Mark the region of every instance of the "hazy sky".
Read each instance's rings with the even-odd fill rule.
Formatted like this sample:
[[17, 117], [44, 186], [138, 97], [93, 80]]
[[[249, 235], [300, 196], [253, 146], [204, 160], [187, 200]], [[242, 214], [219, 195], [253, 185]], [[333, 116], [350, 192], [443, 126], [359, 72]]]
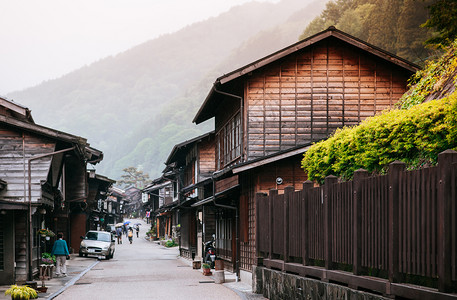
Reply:
[[[162, 34], [176, 31], [192, 23], [216, 16], [233, 6], [252, 1], [249, 0], [83, 0], [0, 0], [0, 41], [0, 95], [5, 95], [10, 92], [36, 85], [46, 80], [57, 78], [71, 71], [110, 55], [114, 55]], [[256, 0], [262, 2], [277, 2], [280, 0]]]

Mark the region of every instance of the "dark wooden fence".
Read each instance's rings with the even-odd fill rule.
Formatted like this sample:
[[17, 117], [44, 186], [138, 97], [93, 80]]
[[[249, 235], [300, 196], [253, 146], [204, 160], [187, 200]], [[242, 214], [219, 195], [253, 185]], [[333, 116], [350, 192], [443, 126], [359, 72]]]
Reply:
[[[296, 191], [291, 187], [286, 187], [284, 193], [279, 195], [277, 190], [271, 190], [268, 196], [262, 193], [256, 194], [256, 228], [258, 261], [267, 267], [332, 282], [339, 282], [354, 288], [368, 289], [384, 294], [416, 299], [434, 297], [455, 298], [456, 294], [443, 294], [457, 291], [456, 267], [457, 263], [457, 194], [457, 152], [448, 150], [439, 155], [438, 166], [406, 172], [404, 163], [396, 162], [391, 164], [387, 175], [371, 177], [363, 170], [356, 171], [353, 181], [339, 183], [336, 177], [328, 176], [323, 186], [315, 187], [311, 181], [304, 182], [302, 190]], [[432, 288], [421, 288], [417, 285], [427, 286]]]

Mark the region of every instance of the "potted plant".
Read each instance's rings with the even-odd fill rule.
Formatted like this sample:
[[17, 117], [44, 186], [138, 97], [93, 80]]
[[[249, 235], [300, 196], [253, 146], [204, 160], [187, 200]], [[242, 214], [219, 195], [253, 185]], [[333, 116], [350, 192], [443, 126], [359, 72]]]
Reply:
[[45, 285], [45, 280], [49, 279], [51, 277], [53, 270], [54, 265], [56, 261], [56, 260], [55, 256], [50, 253], [46, 252], [42, 253], [40, 269], [40, 278], [42, 281], [42, 285], [36, 289], [40, 292], [44, 292], [43, 293], [47, 291], [47, 287]]
[[56, 259], [54, 255], [51, 255], [51, 253], [45, 252], [42, 254], [41, 260], [42, 264], [47, 265], [54, 265], [56, 261]]
[[5, 291], [5, 295], [11, 295], [11, 299], [16, 300], [25, 300], [34, 299], [38, 298], [38, 295], [36, 291], [32, 288], [28, 286], [24, 286], [12, 285], [9, 289]]
[[55, 232], [54, 234], [51, 230], [45, 229], [43, 229], [45, 228], [38, 230], [37, 234], [39, 234], [41, 236], [46, 238], [47, 241], [48, 239], [49, 241], [50, 237], [54, 237], [55, 236]]
[[210, 265], [205, 263], [203, 264], [202, 265], [203, 275], [208, 276], [212, 275], [210, 267]]

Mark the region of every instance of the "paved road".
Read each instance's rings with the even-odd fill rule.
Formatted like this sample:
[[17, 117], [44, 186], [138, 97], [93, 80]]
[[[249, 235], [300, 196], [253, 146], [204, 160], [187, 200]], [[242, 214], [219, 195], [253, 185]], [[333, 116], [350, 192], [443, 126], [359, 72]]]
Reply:
[[[144, 239], [148, 225], [142, 224], [139, 238], [134, 237], [133, 244], [129, 244], [124, 236], [123, 244], [116, 246], [116, 251], [113, 260], [103, 260], [96, 265], [75, 283], [55, 298], [59, 300], [76, 299], [172, 299], [216, 299], [220, 300], [231, 299], [241, 299], [237, 294], [223, 285], [204, 282], [212, 280], [202, 275], [199, 271], [193, 269], [179, 258], [177, 248], [165, 248]], [[86, 258], [94, 260], [96, 258]]]

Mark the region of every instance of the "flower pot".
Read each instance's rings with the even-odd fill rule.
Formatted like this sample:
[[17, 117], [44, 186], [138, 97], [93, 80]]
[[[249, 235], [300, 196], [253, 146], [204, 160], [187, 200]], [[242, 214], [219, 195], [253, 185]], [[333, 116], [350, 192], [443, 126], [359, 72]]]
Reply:
[[203, 268], [203, 275], [208, 276], [212, 275], [211, 270], [212, 269], [207, 268]]
[[38, 286], [37, 291], [41, 293], [46, 293], [48, 288], [49, 287], [42, 286], [40, 287], [39, 288]]

